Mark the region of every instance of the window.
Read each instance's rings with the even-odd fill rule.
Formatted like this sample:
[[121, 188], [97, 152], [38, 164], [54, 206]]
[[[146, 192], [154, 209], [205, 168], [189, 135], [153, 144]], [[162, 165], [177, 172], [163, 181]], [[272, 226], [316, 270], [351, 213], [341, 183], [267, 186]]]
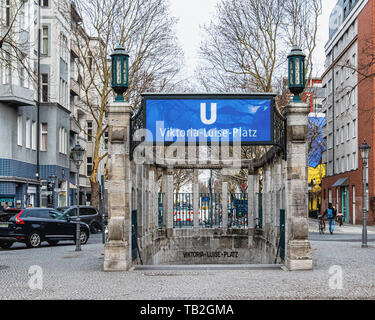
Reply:
[[333, 136], [331, 132], [328, 137], [328, 148], [331, 149], [333, 148]]
[[353, 120], [353, 138], [356, 138], [357, 134], [357, 127], [356, 120]]
[[27, 118], [26, 121], [26, 148], [30, 149], [31, 147], [31, 123], [29, 118]]
[[22, 130], [23, 132], [22, 127], [23, 123], [22, 122], [22, 117], [23, 116], [19, 115], [17, 121], [18, 131], [17, 129], [18, 133], [18, 145], [21, 146], [22, 146]]
[[47, 55], [48, 55], [49, 39], [49, 30], [47, 26], [43, 26], [42, 31], [42, 54]]
[[341, 172], [345, 172], [346, 170], [345, 163], [346, 165], [345, 161], [345, 157], [344, 155], [341, 159]]
[[329, 80], [328, 83], [328, 94], [329, 96], [332, 92], [332, 80]]
[[42, 74], [42, 102], [48, 102], [49, 88], [48, 78], [48, 74]]
[[41, 151], [47, 151], [48, 139], [48, 127], [47, 123], [41, 123]]
[[350, 138], [350, 123], [348, 123], [347, 126], [347, 140], [351, 139]]
[[[19, 74], [19, 83], [21, 87], [25, 87], [25, 68], [23, 64], [21, 63], [23, 62], [19, 62], [19, 68], [18, 66]], [[23, 57], [23, 61], [25, 58], [26, 57]]]
[[88, 142], [92, 142], [93, 129], [93, 125], [92, 121], [87, 121], [87, 140]]
[[32, 124], [32, 149], [35, 150], [37, 149], [37, 125], [35, 121], [33, 121]]
[[41, 2], [41, 6], [44, 7], [48, 7], [49, 5], [49, 0], [42, 0]]
[[10, 0], [6, 0], [5, 5], [5, 25], [6, 27], [10, 27], [11, 23], [11, 5]]
[[59, 101], [62, 106], [67, 107], [68, 98], [67, 95], [67, 90], [68, 86], [66, 81], [64, 79], [60, 78], [59, 96]]
[[5, 67], [3, 70], [3, 84], [11, 84], [12, 76], [12, 63], [11, 54], [8, 52], [6, 52], [5, 55]]
[[62, 154], [67, 154], [67, 133], [66, 129], [62, 127], [59, 132], [59, 152]]
[[104, 134], [104, 149], [107, 150], [108, 150], [108, 140], [109, 142], [108, 137], [108, 132], [107, 130]]
[[336, 144], [338, 147], [340, 140], [339, 129], [337, 129], [336, 132]]
[[24, 29], [25, 27], [25, 6], [24, 2], [21, 2], [21, 5], [19, 11], [19, 25], [20, 29]]
[[60, 37], [60, 57], [65, 61], [63, 62], [68, 62], [68, 56], [69, 58], [68, 49], [68, 44], [67, 37], [63, 34], [61, 32]]
[[356, 70], [357, 66], [356, 54], [353, 54], [352, 59], [352, 65], [353, 69], [352, 72], [353, 74]]
[[347, 158], [347, 164], [346, 165], [347, 171], [350, 171], [351, 170], [350, 165], [350, 156], [348, 153]]
[[357, 169], [357, 155], [355, 151], [353, 154], [353, 170]]
[[344, 135], [345, 131], [344, 133], [344, 127], [342, 127], [341, 130], [341, 143], [344, 143]]
[[93, 161], [92, 157], [87, 157], [87, 176], [91, 176], [93, 169]]

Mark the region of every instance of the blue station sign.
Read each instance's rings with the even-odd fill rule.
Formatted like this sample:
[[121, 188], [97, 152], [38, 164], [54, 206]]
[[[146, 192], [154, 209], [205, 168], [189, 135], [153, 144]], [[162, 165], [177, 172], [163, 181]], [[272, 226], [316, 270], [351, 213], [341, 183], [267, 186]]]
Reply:
[[239, 142], [243, 145], [258, 145], [273, 144], [273, 120], [275, 104], [275, 94], [198, 95], [179, 95], [143, 94], [143, 106], [145, 113], [145, 127], [148, 131], [147, 142], [170, 144], [176, 142], [192, 143], [197, 142]]

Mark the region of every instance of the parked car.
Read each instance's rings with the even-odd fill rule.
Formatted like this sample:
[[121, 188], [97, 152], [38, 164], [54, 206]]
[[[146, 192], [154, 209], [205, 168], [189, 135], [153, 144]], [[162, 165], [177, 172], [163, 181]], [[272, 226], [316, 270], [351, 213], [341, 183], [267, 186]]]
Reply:
[[[43, 241], [47, 241], [52, 246], [57, 245], [59, 241], [66, 240], [73, 240], [75, 243], [76, 233], [76, 222], [71, 218], [53, 209], [37, 208], [30, 208], [18, 211], [15, 215], [14, 210], [6, 210], [0, 214], [0, 247], [4, 249], [10, 248], [14, 242], [23, 242], [30, 248], [35, 248], [40, 246]], [[85, 222], [80, 223], [81, 232], [80, 236], [81, 244], [86, 244], [88, 240], [90, 232], [89, 227]]]
[[[95, 234], [96, 233], [103, 230], [102, 224], [103, 220], [103, 217], [95, 207], [87, 206], [81, 206], [79, 207], [80, 211], [80, 220], [84, 222], [89, 225], [91, 233]], [[72, 206], [70, 207], [63, 207], [57, 208], [57, 210], [62, 212], [66, 215], [70, 216], [71, 217], [76, 217], [77, 215], [77, 206]]]

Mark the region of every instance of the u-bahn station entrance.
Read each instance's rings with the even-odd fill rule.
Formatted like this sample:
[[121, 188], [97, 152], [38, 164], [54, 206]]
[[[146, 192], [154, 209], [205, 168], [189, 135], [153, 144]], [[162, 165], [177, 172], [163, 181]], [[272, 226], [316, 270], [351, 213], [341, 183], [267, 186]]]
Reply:
[[[283, 108], [283, 115], [276, 106], [276, 94], [204, 94], [200, 95], [184, 94], [144, 94], [142, 105], [137, 114], [132, 115], [132, 107], [125, 102], [115, 102], [109, 106], [108, 116], [109, 134], [108, 228], [108, 240], [105, 246], [104, 271], [127, 271], [136, 266], [213, 265], [238, 265], [277, 264], [284, 265], [290, 270], [312, 270], [312, 251], [308, 238], [308, 192], [307, 161], [308, 119], [309, 107], [298, 99], [298, 89], [294, 101]], [[220, 178], [220, 192], [205, 192], [199, 189], [199, 170], [215, 170]], [[174, 178], [176, 170], [189, 170], [192, 176], [191, 193], [176, 193]], [[237, 192], [229, 188], [230, 177], [240, 172], [247, 174], [247, 188]]]

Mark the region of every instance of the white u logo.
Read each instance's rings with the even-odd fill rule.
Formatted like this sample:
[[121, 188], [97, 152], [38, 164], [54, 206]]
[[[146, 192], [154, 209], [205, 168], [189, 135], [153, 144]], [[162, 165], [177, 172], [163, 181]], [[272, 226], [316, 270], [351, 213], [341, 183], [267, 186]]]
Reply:
[[201, 103], [201, 120], [204, 124], [209, 125], [210, 125], [214, 124], [217, 120], [217, 104], [215, 103], [211, 103], [211, 119], [209, 120], [208, 121], [207, 116], [206, 103]]

